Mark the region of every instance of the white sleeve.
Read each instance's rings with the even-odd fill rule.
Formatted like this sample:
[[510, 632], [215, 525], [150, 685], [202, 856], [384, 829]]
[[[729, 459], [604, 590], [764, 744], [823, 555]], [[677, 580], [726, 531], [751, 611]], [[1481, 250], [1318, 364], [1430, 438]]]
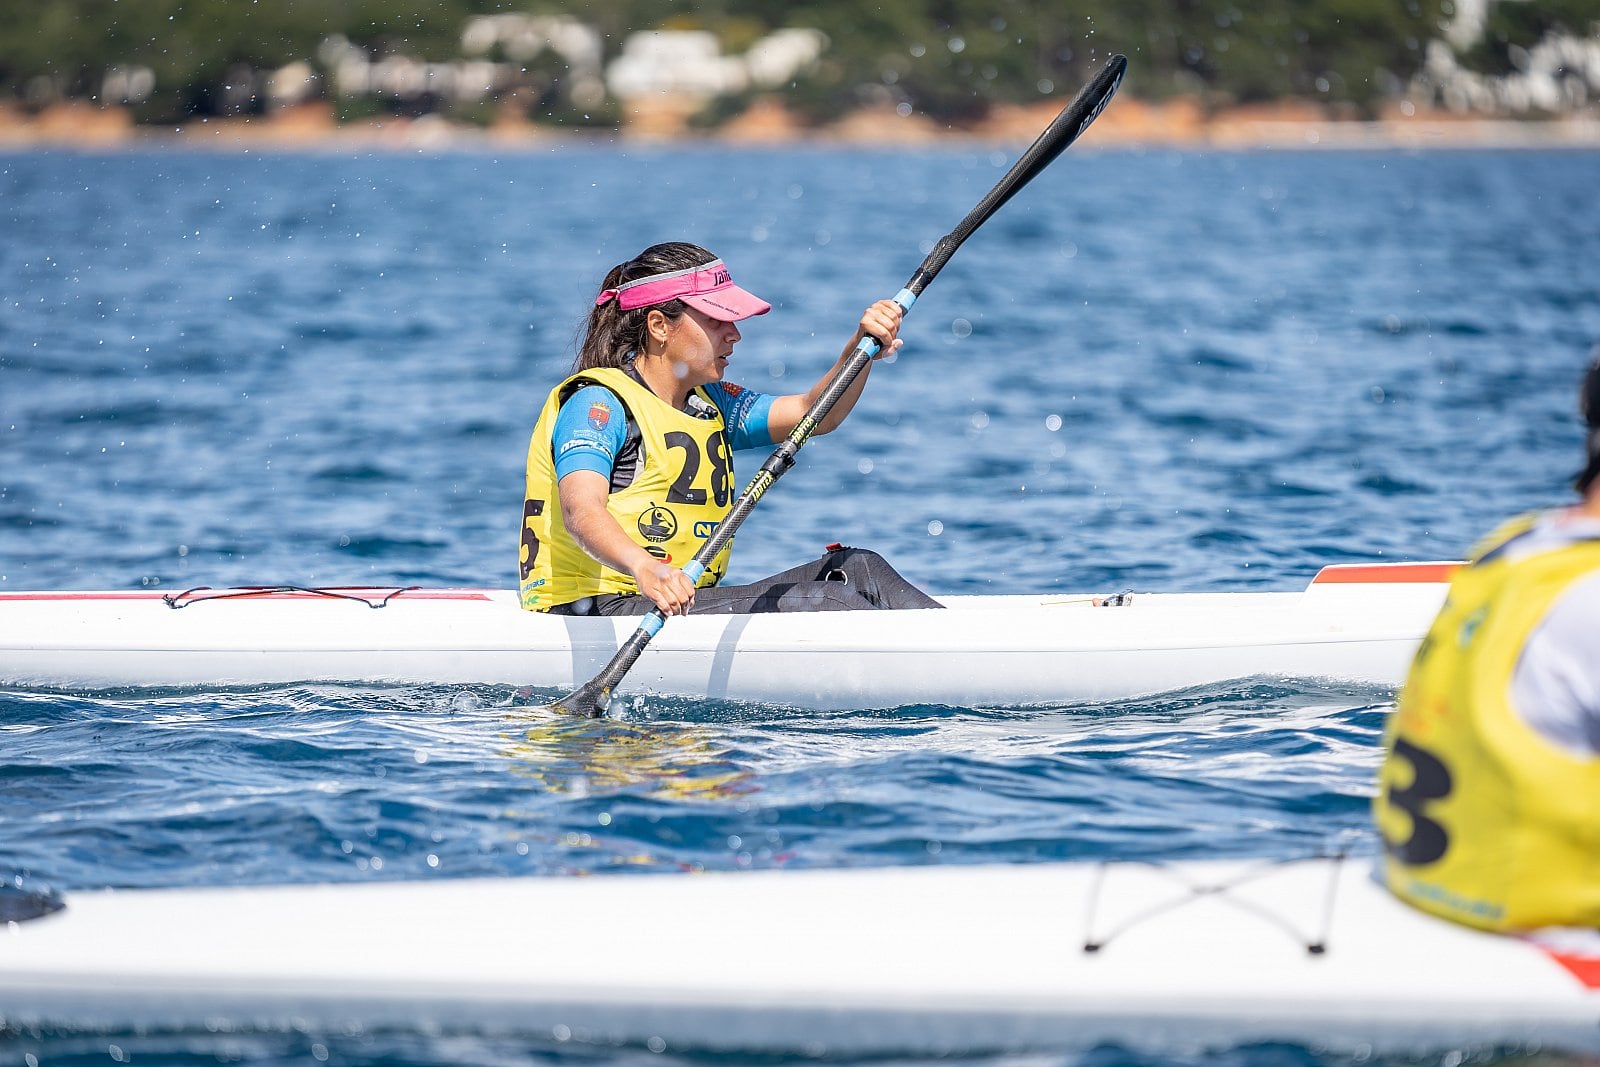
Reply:
[[1600, 757], [1600, 572], [1579, 580], [1562, 593], [1528, 639], [1514, 673], [1511, 686], [1511, 700], [1516, 713], [1547, 741], [1580, 758]]

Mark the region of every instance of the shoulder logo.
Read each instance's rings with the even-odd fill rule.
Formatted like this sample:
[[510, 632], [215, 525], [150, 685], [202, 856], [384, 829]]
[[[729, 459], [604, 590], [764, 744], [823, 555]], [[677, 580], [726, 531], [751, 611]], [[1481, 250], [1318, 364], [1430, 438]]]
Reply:
[[612, 413], [611, 408], [603, 401], [598, 400], [590, 405], [587, 419], [590, 426], [597, 431], [604, 431], [609, 424]]

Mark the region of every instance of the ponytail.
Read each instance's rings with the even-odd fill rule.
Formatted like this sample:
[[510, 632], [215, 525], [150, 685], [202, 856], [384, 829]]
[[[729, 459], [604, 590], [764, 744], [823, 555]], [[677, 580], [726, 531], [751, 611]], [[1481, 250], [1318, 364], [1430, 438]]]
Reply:
[[[594, 306], [588, 317], [574, 366], [575, 371], [605, 367], [622, 368], [630, 354], [641, 348], [649, 309], [622, 310], [617, 300], [609, 300]], [[627, 263], [612, 267], [605, 277], [602, 289], [612, 288], [622, 282]]]

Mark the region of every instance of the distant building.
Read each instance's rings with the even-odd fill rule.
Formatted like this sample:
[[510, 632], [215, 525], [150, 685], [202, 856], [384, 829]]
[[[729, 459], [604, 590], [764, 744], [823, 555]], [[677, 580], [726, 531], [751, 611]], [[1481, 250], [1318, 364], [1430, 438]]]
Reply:
[[1482, 37], [1488, 15], [1490, 0], [1454, 0], [1455, 14], [1444, 30], [1446, 42], [1458, 52], [1467, 50]]
[[548, 54], [565, 68], [565, 91], [572, 103], [580, 107], [595, 107], [606, 99], [606, 89], [602, 74], [603, 42], [599, 33], [592, 27], [572, 17], [561, 15], [538, 16], [511, 13], [476, 17], [468, 21], [462, 35], [462, 49], [467, 56], [491, 56], [498, 52], [511, 63], [495, 64], [502, 70], [498, 78], [501, 82], [514, 80], [529, 64]]
[[1424, 66], [1412, 85], [1412, 94], [1453, 111], [1516, 115], [1530, 113], [1557, 114], [1581, 110], [1600, 100], [1600, 19], [1590, 24], [1588, 36], [1549, 35], [1530, 48], [1512, 47], [1511, 60], [1517, 70], [1506, 74], [1485, 74], [1465, 68], [1459, 58], [1481, 41], [1493, 3], [1526, 2], [1530, 0], [1455, 0], [1456, 15], [1445, 29], [1444, 39], [1427, 43]]
[[626, 37], [620, 54], [606, 66], [602, 38], [595, 29], [567, 15], [540, 16], [510, 13], [473, 17], [460, 36], [463, 59], [437, 63], [400, 55], [377, 57], [341, 36], [329, 37], [318, 49], [317, 62], [325, 73], [320, 79], [310, 63], [293, 62], [266, 77], [267, 93], [274, 106], [292, 105], [317, 94], [322, 83], [330, 95], [341, 98], [383, 98], [404, 102], [474, 102], [496, 98], [518, 88], [533, 87], [549, 99], [560, 98], [579, 108], [593, 108], [606, 101], [668, 96], [701, 101], [754, 89], [779, 88], [819, 59], [828, 41], [819, 30], [785, 28], [762, 37], [742, 56], [723, 55], [717, 36], [705, 31], [644, 31]]
[[150, 97], [156, 86], [155, 74], [149, 67], [138, 65], [117, 65], [109, 68], [104, 75], [99, 99], [102, 105], [111, 104], [133, 105], [142, 103]]
[[624, 42], [622, 52], [606, 69], [606, 81], [612, 95], [621, 100], [649, 95], [674, 94], [707, 99], [721, 95], [735, 94], [754, 88], [774, 88], [783, 85], [820, 58], [827, 46], [827, 37], [819, 31], [808, 29], [783, 29], [761, 38], [742, 56], [725, 56], [715, 35], [704, 31], [648, 31], [631, 34]]

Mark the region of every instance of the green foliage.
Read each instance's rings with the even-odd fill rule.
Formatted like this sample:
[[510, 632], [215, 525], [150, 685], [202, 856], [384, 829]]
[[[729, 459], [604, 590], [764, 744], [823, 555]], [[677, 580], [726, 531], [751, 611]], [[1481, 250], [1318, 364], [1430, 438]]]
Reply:
[[[597, 28], [612, 56], [634, 30], [689, 23], [715, 32], [730, 52], [740, 51], [765, 32], [786, 26], [819, 28], [832, 42], [825, 58], [784, 90], [789, 103], [819, 122], [868, 101], [908, 106], [939, 121], [958, 123], [979, 117], [995, 104], [1064, 95], [1079, 85], [1114, 51], [1132, 57], [1128, 92], [1152, 98], [1192, 92], [1210, 103], [1300, 97], [1370, 109], [1420, 69], [1425, 41], [1439, 37], [1449, 0], [795, 0], [704, 0], [693, 7], [670, 0], [617, 0], [595, 5], [533, 0], [14, 0], [0, 6], [0, 92], [35, 100], [57, 95], [96, 97], [108, 68], [139, 65], [154, 71], [157, 91], [139, 110], [146, 121], [180, 121], [192, 115], [246, 112], [262, 108], [260, 75], [296, 60], [316, 62], [320, 42], [341, 35], [376, 56], [403, 55], [438, 62], [459, 57], [461, 29], [473, 14], [567, 13]], [[1586, 33], [1600, 0], [1529, 0], [1493, 4], [1483, 64], [1504, 68], [1514, 47], [1526, 47], [1553, 27]], [[617, 117], [614, 103], [578, 108], [565, 100], [561, 70], [525, 71], [529, 115], [540, 121], [609, 122]], [[344, 114], [393, 106], [339, 101]], [[712, 106], [705, 120], [743, 106], [743, 99]]]
[[1021, 101], [1061, 93], [1083, 82], [1113, 52], [1131, 56], [1130, 91], [1151, 97], [1197, 92], [1214, 101], [1271, 99], [1293, 95], [1369, 106], [1421, 67], [1424, 41], [1439, 35], [1445, 0], [1079, 0], [1071, 4], [1023, 0], [888, 0], [863, 9], [853, 0], [807, 0], [785, 8], [785, 23], [821, 27], [834, 40], [828, 68], [814, 75], [804, 94], [813, 107], [839, 106], [866, 92], [895, 97], [937, 117], [960, 119], [980, 113], [996, 101]]

